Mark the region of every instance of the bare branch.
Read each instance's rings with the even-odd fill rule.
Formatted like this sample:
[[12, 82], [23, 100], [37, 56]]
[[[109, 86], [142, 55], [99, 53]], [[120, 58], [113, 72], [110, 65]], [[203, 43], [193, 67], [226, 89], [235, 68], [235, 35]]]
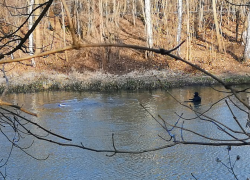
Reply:
[[21, 42], [12, 50], [8, 52], [3, 54], [4, 55], [10, 55], [16, 51], [21, 48], [25, 41], [29, 38], [30, 34], [34, 31], [37, 26], [42, 19], [49, 9], [53, 1], [54, 0], [49, 0], [47, 3], [46, 7], [43, 10], [40, 15], [35, 22], [30, 30], [25, 34], [24, 38], [22, 38]]
[[225, 0], [226, 2], [234, 6], [248, 6], [246, 7], [250, 6], [250, 4], [236, 4], [232, 3], [227, 0]]
[[225, 101], [226, 103], [233, 117], [233, 118], [241, 129], [244, 133], [245, 134], [247, 134], [243, 127], [241, 125], [238, 120], [235, 116], [232, 110], [227, 101], [226, 99]]

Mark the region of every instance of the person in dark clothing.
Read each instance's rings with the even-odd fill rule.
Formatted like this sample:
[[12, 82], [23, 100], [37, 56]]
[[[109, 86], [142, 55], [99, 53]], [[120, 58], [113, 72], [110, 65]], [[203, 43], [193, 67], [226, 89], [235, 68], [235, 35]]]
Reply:
[[198, 92], [195, 92], [194, 94], [194, 98], [192, 99], [188, 99], [191, 100], [193, 102], [200, 103], [201, 101], [201, 97], [199, 97]]

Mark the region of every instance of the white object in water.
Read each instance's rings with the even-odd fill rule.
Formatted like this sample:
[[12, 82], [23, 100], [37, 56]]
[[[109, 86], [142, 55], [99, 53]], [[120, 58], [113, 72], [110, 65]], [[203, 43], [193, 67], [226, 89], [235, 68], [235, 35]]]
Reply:
[[58, 105], [60, 106], [58, 107], [61, 107], [70, 106], [62, 103]]

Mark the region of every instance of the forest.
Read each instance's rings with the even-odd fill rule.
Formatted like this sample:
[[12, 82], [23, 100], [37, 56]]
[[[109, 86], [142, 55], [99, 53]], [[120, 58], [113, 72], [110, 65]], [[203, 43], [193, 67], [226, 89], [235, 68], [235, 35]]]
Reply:
[[[158, 48], [170, 49], [178, 45], [181, 41], [186, 41], [179, 49], [177, 53], [183, 58], [215, 74], [246, 74], [249, 66], [249, 61], [245, 58], [244, 53], [246, 42], [246, 32], [248, 25], [247, 21], [248, 7], [243, 5], [248, 2], [245, 0], [235, 0], [231, 3], [224, 0], [181, 0], [177, 1], [169, 0], [153, 0], [149, 1], [137, 0], [90, 0], [86, 1], [80, 0], [68, 0], [66, 1], [72, 19], [74, 32], [79, 42], [86, 44], [90, 43], [123, 44], [128, 44]], [[0, 16], [1, 22], [0, 30], [1, 36], [1, 54], [8, 54], [3, 58], [18, 58], [28, 54], [39, 53], [62, 48], [72, 43], [69, 22], [62, 2], [58, 0], [54, 0], [48, 11], [29, 38], [18, 51], [11, 53], [11, 48], [15, 47], [25, 35], [29, 29], [29, 26], [35, 22], [44, 7], [45, 1], [43, 0], [2, 1]], [[148, 55], [144, 51], [129, 49], [125, 51], [121, 48], [113, 47], [101, 47], [97, 48], [87, 48], [48, 55], [36, 59], [36, 71], [51, 70], [63, 73], [68, 73], [73, 70], [82, 73], [86, 71], [94, 71], [101, 70], [113, 74], [125, 74], [135, 70], [142, 70], [153, 69], [160, 70], [164, 69], [179, 70], [192, 74], [198, 73], [195, 69], [166, 57], [155, 54]], [[33, 68], [28, 61], [22, 64], [18, 63], [14, 68], [17, 73], [21, 72], [25, 69], [29, 70]], [[12, 65], [6, 69], [12, 69]], [[31, 12], [31, 16], [27, 15]]]
[[[69, 147], [90, 152], [108, 153], [109, 158], [118, 154], [141, 154], [183, 145], [227, 147], [229, 165], [225, 166], [219, 157], [216, 161], [221, 164], [237, 179], [234, 166], [241, 158], [237, 155], [233, 163], [230, 153], [232, 147], [250, 145], [249, 129], [250, 125], [249, 87], [236, 85], [247, 83], [241, 79], [224, 79], [235, 77], [240, 75], [248, 78], [249, 84], [250, 48], [250, 19], [249, 6], [246, 0], [187, 0], [85, 0], [0, 0], [0, 60], [2, 76], [0, 89], [2, 93], [0, 100], [0, 129], [2, 137], [9, 143], [10, 147], [5, 158], [1, 160], [0, 175], [5, 180], [8, 174], [6, 168], [13, 151], [16, 148], [32, 158], [38, 160], [31, 150], [34, 144], [22, 146], [23, 138], [30, 137], [33, 142], [38, 141], [63, 147]], [[163, 143], [159, 145], [148, 146], [142, 149], [120, 149], [117, 145], [117, 133], [109, 133], [109, 147], [93, 147], [75, 140], [76, 136], [65, 134], [71, 128], [67, 127], [61, 131], [54, 132], [49, 128], [35, 121], [54, 108], [47, 108], [43, 114], [39, 114], [46, 105], [39, 109], [20, 106], [12, 99], [7, 99], [8, 93], [15, 92], [35, 92], [39, 90], [61, 90], [81, 92], [87, 90], [132, 90], [144, 89], [150, 98], [158, 98], [167, 103], [171, 102], [160, 97], [171, 98], [177, 106], [177, 110], [184, 108], [193, 113], [194, 117], [190, 118], [180, 113], [174, 112], [178, 120], [165, 118], [135, 98], [137, 107], [133, 110], [140, 109], [164, 131], [165, 138], [158, 134]], [[219, 89], [210, 87], [216, 92], [224, 96], [215, 96], [216, 100], [212, 102], [210, 97], [203, 97], [210, 101], [203, 111], [193, 105], [194, 101], [185, 101], [190, 92], [181, 97], [179, 92], [174, 96], [169, 89], [174, 86], [175, 81], [178, 87], [186, 86], [189, 77], [193, 83], [197, 83], [197, 78], [202, 81], [196, 84], [195, 88], [217, 83], [221, 85]], [[223, 111], [218, 114], [230, 116], [226, 118], [211, 114], [218, 104], [224, 104]], [[91, 82], [92, 76], [105, 77], [108, 85], [99, 79]], [[152, 91], [159, 88], [166, 94], [154, 95]], [[213, 127], [216, 133], [206, 134], [209, 126]], [[67, 104], [60, 103], [53, 109], [61, 110], [59, 106], [68, 107]], [[139, 79], [132, 79], [143, 75], [147, 77], [146, 81]], [[55, 120], [61, 120], [58, 112], [55, 116]], [[54, 91], [45, 91], [52, 96]], [[89, 138], [83, 137], [80, 141], [84, 141]], [[39, 160], [47, 160], [48, 156]], [[67, 83], [74, 84], [71, 88]], [[195, 124], [186, 126], [190, 122]], [[26, 86], [25, 83], [33, 83]]]

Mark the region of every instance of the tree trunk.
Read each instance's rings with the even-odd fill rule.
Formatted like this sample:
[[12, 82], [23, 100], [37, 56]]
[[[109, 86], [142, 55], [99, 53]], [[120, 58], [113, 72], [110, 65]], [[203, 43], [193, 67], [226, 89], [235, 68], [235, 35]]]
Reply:
[[100, 42], [103, 43], [104, 28], [103, 21], [103, 1], [101, 0], [99, 0], [99, 12], [100, 18], [99, 19], [100, 27], [99, 25], [100, 33]]
[[124, 0], [124, 4], [122, 16], [125, 16], [127, 8], [127, 0]]
[[91, 0], [88, 0], [87, 3], [88, 8], [87, 6], [88, 12], [88, 29], [87, 34], [89, 37], [92, 33], [92, 13]]
[[246, 32], [246, 42], [244, 54], [244, 59], [245, 61], [249, 61], [250, 59], [250, 25], [249, 27], [250, 21], [250, 12], [248, 12], [247, 20], [248, 22], [248, 26]]
[[216, 4], [215, 0], [212, 0], [213, 6], [214, 24], [215, 22], [216, 33], [218, 45], [218, 48], [219, 52], [223, 52], [222, 42], [221, 35], [219, 30], [219, 26], [217, 17], [216, 8]]
[[236, 43], [238, 40], [239, 27], [240, 23], [240, 12], [238, 9], [236, 12]]
[[[35, 35], [36, 41], [35, 40], [36, 44], [36, 53], [41, 53], [42, 48], [41, 39], [41, 34], [40, 27], [41, 29], [40, 23], [39, 23], [36, 28], [35, 31], [36, 37]], [[39, 8], [34, 12], [35, 16], [35, 19], [37, 19], [41, 12], [41, 9]], [[38, 5], [40, 4], [40, 0], [35, 0], [35, 4]]]
[[136, 1], [134, 0], [132, 2], [132, 8], [133, 20], [133, 24], [135, 27], [136, 13], [136, 3], [135, 5]]
[[142, 14], [145, 21], [145, 6], [143, 2], [143, 0], [139, 0], [141, 6]]
[[200, 2], [199, 15], [199, 31], [201, 31], [202, 27], [203, 18], [204, 12], [204, 1], [203, 0]]
[[[181, 43], [180, 42], [181, 37], [182, 25], [182, 9], [183, 5], [182, 0], [178, 0], [178, 8], [177, 6], [178, 10], [177, 8], [178, 14], [178, 20], [177, 35], [177, 44]], [[180, 55], [180, 46], [177, 51], [178, 55]]]
[[195, 13], [194, 26], [195, 36], [197, 39], [201, 38], [200, 33], [202, 28], [203, 14], [203, 1], [201, 0], [197, 5], [197, 13]]
[[[33, 33], [31, 33], [29, 37], [29, 47], [30, 55], [34, 55], [33, 46], [34, 46], [33, 43]], [[32, 10], [33, 10], [34, 0], [30, 0], [29, 3], [28, 14], [31, 14]], [[28, 21], [29, 29], [30, 30], [32, 28], [33, 24], [33, 15], [31, 15]], [[31, 62], [33, 67], [35, 67], [35, 62], [33, 57], [31, 60]]]
[[146, 15], [145, 19], [146, 27], [147, 40], [147, 44], [149, 48], [152, 48], [153, 46], [153, 34], [152, 27], [151, 12], [151, 4], [150, 0], [145, 0], [145, 17]]
[[[103, 43], [104, 41], [104, 37], [105, 33], [104, 31], [103, 16], [103, 1], [101, 0], [99, 0], [99, 13], [100, 17], [99, 19], [100, 27], [99, 25], [100, 33], [100, 43]], [[105, 69], [107, 65], [107, 60], [105, 54], [106, 56], [106, 50], [107, 49], [103, 48], [101, 50], [102, 55], [103, 54], [101, 62], [101, 67], [105, 72]]]
[[[62, 18], [62, 25], [63, 33], [64, 47], [66, 47], [66, 33], [65, 30], [66, 32], [65, 25], [65, 16], [63, 4], [61, 1]], [[65, 57], [67, 63], [68, 61], [68, 55], [66, 50], [65, 52]]]
[[80, 40], [81, 38], [81, 33], [82, 35], [81, 30], [80, 15], [78, 14], [80, 14], [82, 9], [82, 5], [80, 1], [79, 3], [79, 0], [75, 0], [75, 9], [76, 19], [75, 24], [76, 22], [76, 26], [78, 37]]
[[189, 5], [189, 0], [186, 0], [187, 16], [187, 46], [186, 50], [187, 48], [186, 55], [186, 60], [190, 60], [191, 58], [191, 50], [190, 46], [191, 48], [191, 44], [190, 29], [190, 20]]

